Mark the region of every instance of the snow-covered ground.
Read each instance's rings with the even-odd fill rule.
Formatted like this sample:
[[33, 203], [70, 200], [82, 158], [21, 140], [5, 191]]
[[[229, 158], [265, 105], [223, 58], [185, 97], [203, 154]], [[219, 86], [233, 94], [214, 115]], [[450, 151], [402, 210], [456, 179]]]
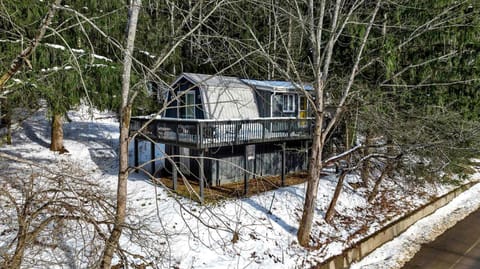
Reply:
[[459, 221], [463, 219], [480, 208], [480, 184], [477, 184], [458, 196], [451, 202], [430, 215], [420, 220], [395, 239], [385, 244], [360, 261], [350, 267], [352, 269], [364, 269], [387, 268], [395, 269], [400, 268], [415, 255], [422, 245], [432, 241], [437, 237], [453, 226]]
[[[357, 188], [358, 177], [352, 175], [348, 177], [336, 208], [337, 213], [332, 224], [327, 224], [323, 219], [335, 187], [336, 179], [333, 175], [321, 179], [312, 235], [317, 247], [307, 250], [297, 244], [296, 235], [304, 199], [305, 184], [287, 187], [247, 198], [226, 200], [213, 205], [202, 206], [188, 199], [179, 197], [162, 187], [152, 184], [146, 177], [139, 174], [132, 174], [128, 183], [129, 209], [128, 222], [142, 225], [148, 230], [152, 231], [151, 242], [133, 242], [127, 234], [121, 238], [122, 247], [134, 254], [146, 257], [159, 266], [174, 268], [307, 268], [332, 256], [338, 254], [353, 243], [428, 201], [433, 197], [450, 191], [455, 186], [443, 186], [427, 184], [421, 187], [403, 182], [386, 180], [377, 199], [371, 204], [367, 203], [368, 188]], [[49, 134], [48, 124], [44, 112], [21, 124], [16, 132], [12, 146], [3, 146], [0, 151], [52, 166], [60, 162], [75, 164], [91, 178], [100, 183], [107, 192], [115, 193], [117, 173], [118, 124], [113, 116], [107, 113], [89, 112], [84, 108], [68, 114], [73, 121], [64, 125], [65, 145], [70, 153], [62, 156], [48, 150]], [[379, 261], [376, 268], [395, 268], [381, 265], [393, 259], [385, 253], [399, 253], [395, 251], [385, 250], [358, 264], [358, 268], [369, 268], [375, 261]], [[412, 229], [390, 244], [394, 247], [403, 249], [411, 241], [399, 242], [410, 234], [424, 236], [425, 226]], [[147, 247], [162, 249], [162, 256], [153, 257]], [[478, 186], [467, 192], [477, 196], [480, 190]], [[401, 257], [413, 252], [416, 247], [408, 247], [412, 250]], [[472, 205], [469, 211], [479, 206]]]

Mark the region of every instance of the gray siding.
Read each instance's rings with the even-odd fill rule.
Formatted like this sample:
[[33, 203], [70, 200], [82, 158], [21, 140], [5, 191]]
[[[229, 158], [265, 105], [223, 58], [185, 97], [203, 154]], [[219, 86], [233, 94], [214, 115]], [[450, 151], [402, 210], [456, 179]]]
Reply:
[[270, 100], [272, 94], [273, 93], [269, 91], [255, 90], [255, 94], [257, 101], [258, 108], [260, 117], [271, 117], [270, 113], [270, 109], [271, 105]]

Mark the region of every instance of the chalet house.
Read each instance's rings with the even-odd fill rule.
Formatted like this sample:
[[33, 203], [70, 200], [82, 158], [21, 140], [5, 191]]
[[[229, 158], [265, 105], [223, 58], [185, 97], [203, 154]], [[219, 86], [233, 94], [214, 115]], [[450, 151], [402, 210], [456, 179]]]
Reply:
[[[283, 178], [286, 173], [304, 170], [307, 168], [308, 148], [312, 138], [313, 122], [310, 116], [307, 98], [311, 98], [312, 85], [299, 85], [283, 81], [262, 81], [223, 76], [185, 73], [177, 78], [171, 86], [171, 90], [166, 99], [167, 108], [160, 117], [153, 118], [146, 116], [131, 118], [131, 132], [137, 132], [142, 125], [148, 122], [148, 127], [141, 131], [143, 135], [165, 145], [165, 152], [174, 162], [165, 161], [165, 171], [172, 174], [175, 186], [177, 173], [199, 180], [201, 188], [206, 184], [213, 186], [250, 179], [258, 176], [279, 175]], [[138, 135], [137, 139], [142, 139], [142, 135]]]

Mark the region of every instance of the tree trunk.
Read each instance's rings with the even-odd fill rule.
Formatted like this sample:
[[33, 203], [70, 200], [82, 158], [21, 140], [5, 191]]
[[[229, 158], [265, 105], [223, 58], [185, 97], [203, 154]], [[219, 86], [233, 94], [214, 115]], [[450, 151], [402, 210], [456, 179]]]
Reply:
[[[322, 135], [323, 113], [317, 113], [315, 130], [312, 147], [312, 154], [309, 165], [308, 174], [307, 188], [304, 206], [301, 220], [299, 224], [299, 229], [297, 234], [297, 238], [300, 245], [305, 247], [309, 245], [309, 240], [313, 222], [314, 212], [317, 196], [322, 167], [322, 156], [323, 146]], [[319, 97], [316, 102], [320, 99]]]
[[17, 234], [17, 242], [14, 254], [11, 258], [7, 263], [5, 268], [17, 269], [21, 266], [26, 245], [26, 238], [27, 236], [25, 230], [25, 226], [23, 225], [19, 225], [19, 230]]
[[[289, 16], [288, 26], [287, 45], [287, 50], [288, 52], [293, 54], [293, 53], [292, 50], [292, 44], [293, 26], [293, 16]], [[289, 74], [292, 68], [292, 61], [288, 60], [287, 62], [286, 73]], [[289, 9], [289, 13], [292, 13], [293, 10], [291, 6]], [[292, 54], [292, 59], [293, 57], [293, 55]]]
[[50, 150], [62, 153], [64, 153], [69, 152], [64, 148], [63, 141], [63, 122], [62, 115], [56, 114], [55, 113], [52, 117], [51, 130], [51, 139]]
[[130, 78], [132, 63], [132, 56], [140, 7], [141, 5], [141, 0], [132, 0], [129, 14], [127, 39], [126, 44], [126, 48], [124, 52], [124, 59], [122, 77], [122, 100], [120, 114], [119, 162], [119, 169], [117, 191], [117, 199], [116, 210], [113, 228], [110, 236], [105, 243], [105, 248], [101, 260], [100, 268], [106, 269], [110, 269], [114, 252], [117, 251], [120, 237], [125, 223], [126, 214], [127, 194], [128, 166], [128, 155], [129, 127], [131, 111], [129, 96], [130, 84]]
[[347, 175], [347, 172], [343, 170], [338, 179], [338, 181], [332, 199], [326, 213], [325, 217], [325, 221], [330, 224], [335, 212], [335, 207], [342, 189], [345, 176]]
[[388, 160], [386, 165], [380, 176], [376, 181], [374, 187], [372, 191], [368, 197], [368, 202], [371, 203], [378, 193], [379, 186], [380, 186], [382, 182], [386, 177], [388, 175], [389, 175], [393, 168], [392, 160]]
[[12, 143], [12, 113], [10, 107], [9, 103], [8, 105], [8, 100], [5, 99], [5, 103], [4, 101], [2, 105], [2, 103], [0, 100], [0, 106], [4, 105], [3, 106], [3, 109], [5, 112], [2, 119], [0, 120], [4, 123], [6, 130], [5, 142], [9, 145], [13, 144]]
[[[366, 186], [370, 176], [370, 163], [369, 159], [367, 159], [362, 163], [361, 170], [361, 179], [364, 186]], [[369, 147], [371, 143], [372, 134], [368, 129], [367, 131], [364, 145], [366, 146], [363, 151], [363, 156], [367, 156], [369, 153]]]
[[[310, 43], [313, 48], [313, 63], [315, 75], [314, 91], [315, 99], [314, 103], [315, 121], [315, 126], [312, 147], [312, 154], [309, 165], [307, 187], [302, 216], [299, 225], [299, 229], [297, 234], [297, 238], [300, 245], [304, 247], [308, 247], [313, 222], [314, 212], [318, 191], [318, 187], [323, 166], [322, 160], [322, 156], [324, 144], [323, 130], [324, 110], [324, 82], [323, 78], [327, 77], [327, 74], [321, 72], [320, 62], [321, 56], [321, 31], [316, 31], [314, 11], [314, 0], [310, 0], [308, 9], [309, 15], [309, 25]], [[325, 2], [321, 2], [320, 13], [318, 25], [319, 29], [323, 29], [323, 19], [325, 7]]]

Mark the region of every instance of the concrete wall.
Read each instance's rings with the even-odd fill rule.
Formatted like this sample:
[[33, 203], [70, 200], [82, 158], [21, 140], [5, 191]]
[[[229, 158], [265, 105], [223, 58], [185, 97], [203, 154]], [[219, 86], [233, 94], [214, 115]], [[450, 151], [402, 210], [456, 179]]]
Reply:
[[319, 269], [341, 269], [348, 268], [354, 262], [358, 261], [385, 243], [393, 239], [419, 220], [431, 214], [439, 208], [447, 204], [457, 196], [477, 183], [478, 182], [473, 182], [464, 185], [448, 193], [428, 204], [423, 206], [380, 230], [368, 237], [358, 242], [350, 248], [345, 250], [342, 254], [332, 257], [324, 262], [313, 267]]

